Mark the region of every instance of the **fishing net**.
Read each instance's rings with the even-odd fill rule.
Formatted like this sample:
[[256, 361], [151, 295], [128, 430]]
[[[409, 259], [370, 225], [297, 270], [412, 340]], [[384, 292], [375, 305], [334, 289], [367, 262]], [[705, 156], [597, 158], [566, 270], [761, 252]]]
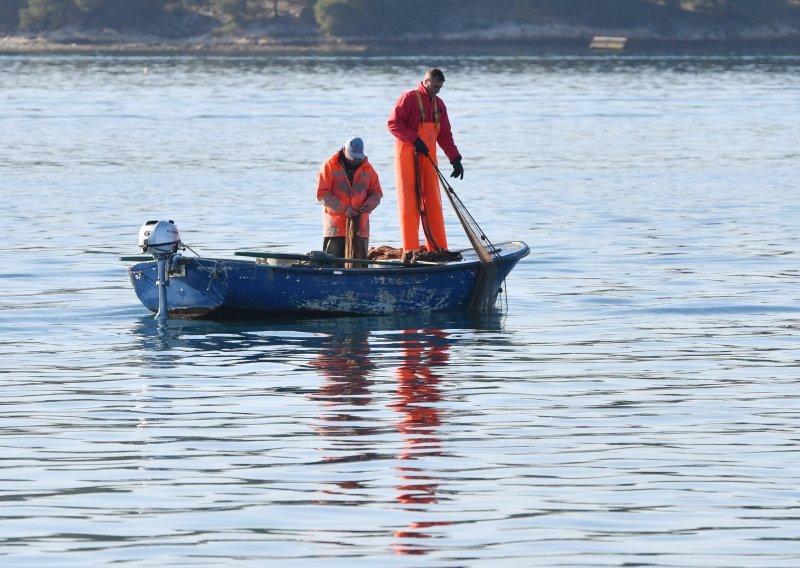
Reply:
[[460, 261], [464, 258], [460, 252], [443, 250], [436, 250], [430, 251], [423, 245], [420, 250], [409, 251], [404, 254], [402, 248], [394, 248], [387, 245], [371, 248], [368, 255], [368, 259], [373, 260], [401, 260], [407, 264], [412, 264], [418, 262], [433, 262], [437, 263], [454, 262]]
[[500, 290], [495, 261], [499, 257], [500, 251], [491, 242], [477, 223], [431, 158], [431, 163], [435, 169], [441, 184], [480, 261], [476, 284], [471, 297], [470, 310], [481, 312], [493, 310]]
[[397, 260], [403, 258], [403, 250], [400, 248], [396, 248], [386, 245], [379, 246], [370, 248], [367, 258], [371, 260]]
[[430, 251], [422, 248], [421, 250], [409, 251], [403, 255], [403, 262], [412, 264], [418, 262], [436, 262], [440, 263], [445, 262], [454, 262], [462, 260], [463, 256], [459, 252], [444, 250], [443, 249]]

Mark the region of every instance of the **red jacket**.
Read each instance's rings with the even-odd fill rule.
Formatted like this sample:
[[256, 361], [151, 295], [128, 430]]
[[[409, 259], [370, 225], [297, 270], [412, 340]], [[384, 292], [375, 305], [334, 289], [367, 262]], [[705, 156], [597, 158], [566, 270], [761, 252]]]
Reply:
[[382, 197], [382, 191], [377, 174], [366, 157], [356, 170], [351, 186], [341, 161], [342, 151], [340, 150], [324, 163], [318, 172], [317, 199], [324, 205], [323, 220], [323, 237], [342, 237], [346, 235], [346, 218], [345, 211], [348, 205], [363, 211], [360, 217], [359, 236], [369, 238], [369, 213], [377, 207]]
[[[406, 92], [400, 96], [390, 114], [387, 125], [389, 130], [396, 139], [411, 145], [417, 137], [418, 128], [421, 118], [418, 100], [416, 93], [421, 91], [426, 121], [430, 122], [434, 121], [434, 109], [433, 98], [429, 96], [423, 84], [421, 82], [417, 89]], [[448, 114], [444, 102], [436, 95], [436, 101], [439, 113], [440, 128], [437, 141], [447, 157], [451, 162], [461, 156], [454, 142]]]

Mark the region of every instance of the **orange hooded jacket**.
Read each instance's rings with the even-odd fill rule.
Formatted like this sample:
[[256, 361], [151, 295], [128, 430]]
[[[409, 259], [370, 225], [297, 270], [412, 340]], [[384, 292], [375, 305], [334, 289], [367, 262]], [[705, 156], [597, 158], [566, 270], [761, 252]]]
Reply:
[[323, 237], [344, 237], [346, 233], [346, 218], [345, 211], [348, 205], [361, 211], [358, 237], [369, 238], [369, 213], [377, 207], [383, 195], [378, 176], [366, 157], [355, 172], [352, 185], [347, 176], [343, 163], [344, 157], [341, 149], [322, 165], [317, 175], [317, 200], [323, 204]]

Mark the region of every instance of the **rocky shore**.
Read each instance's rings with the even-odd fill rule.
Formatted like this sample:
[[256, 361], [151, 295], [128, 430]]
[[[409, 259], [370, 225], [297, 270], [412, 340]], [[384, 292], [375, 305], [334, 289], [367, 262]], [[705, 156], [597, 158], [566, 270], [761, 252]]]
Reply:
[[579, 26], [559, 25], [539, 26], [508, 23], [485, 28], [435, 34], [417, 34], [393, 38], [363, 37], [330, 37], [306, 26], [288, 25], [226, 33], [212, 33], [179, 37], [166, 37], [154, 34], [122, 33], [111, 30], [86, 30], [70, 28], [36, 34], [0, 36], [0, 53], [205, 53], [242, 54], [255, 53], [365, 53], [429, 51], [433, 49], [444, 52], [524, 50], [536, 51], [537, 47], [556, 46], [587, 49], [591, 38], [596, 35], [624, 36], [628, 38], [627, 50], [666, 47], [677, 49], [701, 46], [726, 48], [772, 47], [800, 51], [800, 25], [789, 23], [778, 26], [708, 28], [690, 27], [663, 30], [643, 27], [632, 29], [591, 29]]

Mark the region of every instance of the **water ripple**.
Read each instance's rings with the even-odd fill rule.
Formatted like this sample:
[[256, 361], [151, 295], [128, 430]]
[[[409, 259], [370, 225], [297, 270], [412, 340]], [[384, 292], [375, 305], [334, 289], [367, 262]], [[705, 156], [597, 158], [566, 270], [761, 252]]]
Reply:
[[[526, 240], [533, 250], [506, 282], [508, 313], [480, 318], [457, 315], [157, 324], [132, 293], [120, 255], [134, 253], [139, 223], [162, 216], [177, 219], [184, 240], [208, 257], [245, 247], [302, 252], [319, 248], [319, 209], [313, 197], [314, 171], [354, 128], [363, 136], [384, 185], [384, 200], [373, 216], [373, 244], [393, 243], [397, 235], [391, 140], [384, 128], [389, 105], [429, 62], [416, 57], [190, 57], [0, 56], [0, 116], [5, 142], [0, 150], [6, 235], [0, 249], [5, 271], [0, 277], [0, 483], [0, 558], [13, 566], [255, 566], [292, 562], [305, 566], [790, 566], [798, 564], [797, 372], [798, 294], [795, 130], [799, 59], [793, 55], [615, 55], [575, 54], [441, 57], [449, 75], [445, 96], [468, 173], [455, 189], [491, 236]], [[455, 220], [448, 217], [448, 236], [456, 249], [467, 244]], [[341, 79], [368, 74], [368, 84]]]

